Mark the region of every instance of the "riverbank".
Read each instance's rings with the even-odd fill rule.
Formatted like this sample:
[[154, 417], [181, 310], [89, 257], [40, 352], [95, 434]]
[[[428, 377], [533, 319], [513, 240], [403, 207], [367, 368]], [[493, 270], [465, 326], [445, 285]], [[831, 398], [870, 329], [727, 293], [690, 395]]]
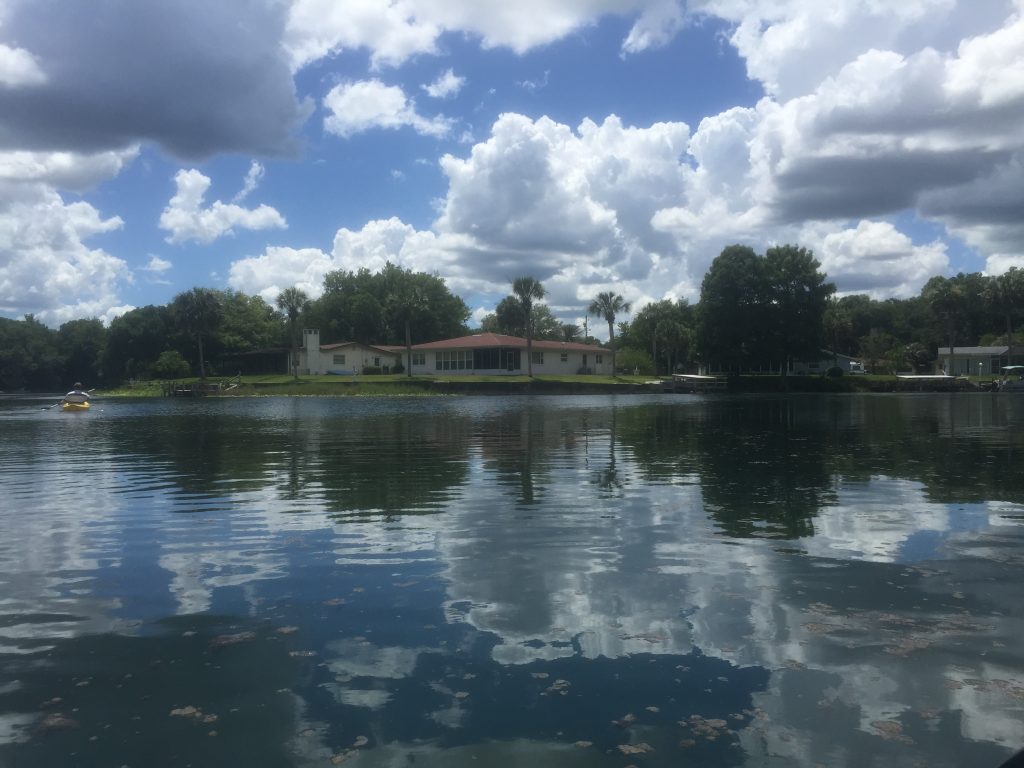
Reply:
[[[625, 394], [646, 394], [666, 391], [662, 377], [628, 376], [614, 377], [588, 376], [474, 376], [446, 377], [362, 376], [355, 377], [315, 376], [292, 377], [285, 375], [271, 376], [244, 376], [227, 379], [208, 379], [205, 386], [207, 396], [235, 397], [276, 396], [407, 396], [544, 394], [548, 395]], [[928, 382], [909, 381], [890, 376], [858, 375], [833, 378], [818, 376], [741, 376], [728, 379], [724, 391], [732, 393], [838, 393], [932, 391]], [[202, 383], [197, 379], [184, 379], [173, 382], [142, 382], [126, 387], [103, 391], [102, 395], [110, 397], [158, 397]], [[956, 389], [975, 390], [978, 383], [957, 379]]]

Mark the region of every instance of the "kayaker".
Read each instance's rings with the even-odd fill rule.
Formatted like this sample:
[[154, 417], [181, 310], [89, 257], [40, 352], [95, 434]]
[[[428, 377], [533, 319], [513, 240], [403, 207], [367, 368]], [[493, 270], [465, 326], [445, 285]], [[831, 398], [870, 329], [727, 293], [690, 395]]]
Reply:
[[80, 382], [76, 382], [73, 386], [73, 389], [65, 395], [62, 402], [75, 403], [88, 403], [90, 398], [88, 391], [84, 391]]

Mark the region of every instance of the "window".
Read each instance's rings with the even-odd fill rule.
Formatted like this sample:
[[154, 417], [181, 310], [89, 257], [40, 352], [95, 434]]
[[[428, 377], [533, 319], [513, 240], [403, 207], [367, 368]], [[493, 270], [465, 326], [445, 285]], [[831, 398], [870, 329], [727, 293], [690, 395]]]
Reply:
[[595, 364], [599, 364], [603, 363], [603, 355], [601, 354], [596, 354], [595, 357]]
[[560, 362], [564, 363], [568, 362], [568, 353], [566, 352], [561, 352], [560, 357]]
[[543, 351], [533, 351], [532, 355], [533, 363], [536, 364], [543, 364], [544, 360]]
[[375, 357], [374, 358], [374, 367], [380, 368], [381, 366], [381, 359], [379, 356]]
[[435, 369], [447, 371], [450, 370], [473, 370], [473, 355], [472, 351], [464, 350], [458, 350], [456, 351], [440, 351], [436, 353], [435, 360]]
[[481, 370], [493, 370], [501, 367], [500, 357], [498, 349], [479, 349], [474, 350], [473, 365], [474, 369]]
[[346, 359], [345, 354], [333, 354], [333, 364], [338, 365], [346, 365]]
[[412, 352], [412, 365], [416, 365], [425, 366], [425, 352]]

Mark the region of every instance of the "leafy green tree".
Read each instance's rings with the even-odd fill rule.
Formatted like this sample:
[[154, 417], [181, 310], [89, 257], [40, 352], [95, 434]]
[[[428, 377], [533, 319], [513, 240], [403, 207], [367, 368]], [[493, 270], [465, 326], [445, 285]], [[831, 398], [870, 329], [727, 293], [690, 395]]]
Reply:
[[608, 323], [609, 337], [609, 345], [612, 357], [612, 375], [616, 375], [616, 355], [614, 331], [615, 318], [618, 314], [629, 312], [631, 306], [622, 296], [611, 291], [606, 291], [598, 294], [588, 307], [587, 314], [601, 317]]
[[835, 286], [828, 282], [812, 252], [806, 248], [790, 245], [769, 248], [765, 257], [765, 270], [770, 306], [769, 319], [773, 351], [779, 360], [782, 376], [786, 376], [789, 362], [794, 358], [816, 359], [824, 343], [825, 334], [823, 321], [829, 297], [835, 292]]
[[[340, 270], [325, 274], [323, 295], [312, 304], [306, 316], [310, 324], [321, 329], [321, 339], [326, 343], [338, 341], [357, 340], [375, 344], [401, 344], [405, 342], [405, 322], [406, 308], [402, 296], [420, 295], [419, 308], [411, 325], [411, 344], [462, 335], [466, 332], [465, 323], [471, 313], [464, 301], [450, 292], [443, 280], [437, 275], [413, 272], [389, 263], [376, 275], [365, 269], [354, 272]], [[379, 307], [370, 302], [371, 297]]]
[[277, 308], [288, 318], [292, 368], [294, 378], [298, 380], [298, 346], [297, 321], [309, 303], [308, 294], [295, 286], [283, 289], [275, 301]]
[[406, 362], [405, 369], [408, 377], [412, 377], [412, 326], [428, 309], [427, 299], [421, 286], [410, 284], [390, 295], [387, 311], [388, 316], [402, 324], [404, 332], [406, 351]]
[[852, 322], [850, 316], [844, 309], [835, 295], [829, 297], [823, 319], [824, 328], [831, 348], [833, 360], [833, 366], [837, 366], [841, 338], [845, 338], [852, 331]]
[[69, 321], [61, 325], [57, 333], [57, 346], [63, 362], [63, 380], [69, 382], [96, 382], [100, 379], [101, 369], [101, 356], [106, 339], [107, 331], [99, 319], [81, 319]]
[[220, 297], [223, 313], [222, 321], [214, 337], [220, 352], [246, 352], [271, 347], [279, 344], [285, 330], [280, 317], [273, 307], [260, 296], [250, 296], [239, 291], [217, 291]]
[[151, 367], [161, 351], [167, 348], [168, 342], [174, 335], [175, 325], [172, 320], [170, 307], [161, 305], [148, 305], [128, 312], [116, 318], [111, 322], [106, 335], [106, 345], [102, 353], [104, 380], [118, 381], [149, 377]]
[[366, 344], [380, 344], [382, 339], [395, 340], [386, 336], [387, 328], [385, 316], [385, 307], [377, 296], [366, 292], [360, 292], [353, 297], [350, 303], [352, 336], [353, 340]]
[[578, 325], [571, 323], [562, 323], [559, 327], [559, 340], [567, 342], [574, 342], [578, 341], [581, 335], [581, 330]]
[[506, 335], [526, 337], [527, 331], [527, 324], [525, 312], [521, 301], [516, 297], [511, 295], [502, 299], [497, 305], [493, 314], [493, 332]]
[[932, 369], [932, 365], [935, 359], [934, 354], [923, 343], [917, 342], [913, 342], [904, 348], [903, 358], [912, 368], [915, 373], [922, 373]]
[[532, 363], [533, 313], [534, 303], [543, 299], [547, 293], [540, 282], [531, 276], [524, 276], [514, 279], [512, 287], [514, 295], [519, 301], [525, 321], [527, 349], [528, 376], [532, 378]]
[[727, 369], [744, 370], [752, 364], [766, 360], [767, 330], [770, 291], [764, 261], [749, 246], [733, 245], [725, 248], [712, 263], [702, 282], [700, 302], [698, 307], [696, 342], [698, 354], [708, 363], [717, 360]]
[[189, 370], [189, 366], [187, 360], [176, 350], [167, 350], [161, 353], [151, 368], [153, 375], [166, 379], [173, 379], [182, 378], [188, 376]]
[[25, 390], [38, 391], [66, 390], [67, 383], [60, 380], [61, 358], [57, 348], [57, 333], [35, 320], [32, 315], [28, 315], [21, 321], [0, 318], [0, 390], [7, 391]]
[[1002, 318], [1005, 322], [1005, 342], [1008, 346], [1013, 344], [1013, 321], [1024, 309], [1024, 270], [1017, 267], [1012, 267], [1004, 273], [990, 278], [984, 290], [984, 297], [994, 313]]
[[637, 372], [641, 374], [649, 375], [654, 373], [654, 364], [650, 354], [642, 350], [630, 347], [626, 347], [620, 350], [618, 357], [618, 362], [624, 371], [629, 372]]
[[533, 316], [533, 328], [534, 338], [557, 341], [562, 339], [562, 324], [559, 319], [555, 316], [548, 305], [544, 304], [539, 304], [534, 307]]
[[206, 378], [206, 370], [204, 352], [204, 338], [208, 338], [219, 326], [223, 316], [223, 311], [219, 295], [213, 289], [199, 287], [180, 293], [174, 297], [171, 305], [172, 315], [181, 328], [191, 337], [195, 338], [198, 349], [198, 362], [201, 380]]
[[965, 296], [961, 285], [954, 281], [941, 276], [936, 276], [927, 281], [922, 290], [922, 296], [928, 304], [935, 319], [945, 328], [949, 351], [949, 374], [955, 374], [954, 350], [959, 322], [964, 313]]
[[[650, 355], [655, 365], [655, 374], [660, 364], [659, 360], [664, 359], [666, 371], [671, 372], [675, 360], [687, 359], [692, 351], [695, 322], [695, 308], [684, 299], [674, 301], [666, 300], [649, 303], [636, 312], [631, 322], [620, 324], [619, 346], [650, 350]], [[685, 338], [688, 342], [686, 349], [666, 346], [659, 338], [658, 326], [663, 323], [674, 323], [686, 329], [688, 333], [680, 338]]]
[[880, 373], [884, 371], [893, 372], [892, 366], [893, 350], [898, 347], [898, 343], [892, 335], [883, 331], [875, 330], [860, 340], [860, 347], [866, 369], [871, 373]]
[[688, 359], [693, 340], [693, 331], [687, 326], [675, 319], [667, 318], [660, 321], [655, 328], [655, 338], [659, 343], [661, 349], [666, 353], [669, 375], [676, 370], [676, 365]]

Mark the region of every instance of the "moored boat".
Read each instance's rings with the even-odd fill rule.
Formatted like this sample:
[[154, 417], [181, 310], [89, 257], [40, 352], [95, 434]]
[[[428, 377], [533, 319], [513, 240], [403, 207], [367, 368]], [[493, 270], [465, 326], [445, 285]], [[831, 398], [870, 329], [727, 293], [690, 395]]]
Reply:
[[1005, 392], [1020, 392], [1024, 393], [1024, 366], [1020, 365], [1009, 365], [1001, 367], [1002, 378], [998, 383], [994, 391]]

